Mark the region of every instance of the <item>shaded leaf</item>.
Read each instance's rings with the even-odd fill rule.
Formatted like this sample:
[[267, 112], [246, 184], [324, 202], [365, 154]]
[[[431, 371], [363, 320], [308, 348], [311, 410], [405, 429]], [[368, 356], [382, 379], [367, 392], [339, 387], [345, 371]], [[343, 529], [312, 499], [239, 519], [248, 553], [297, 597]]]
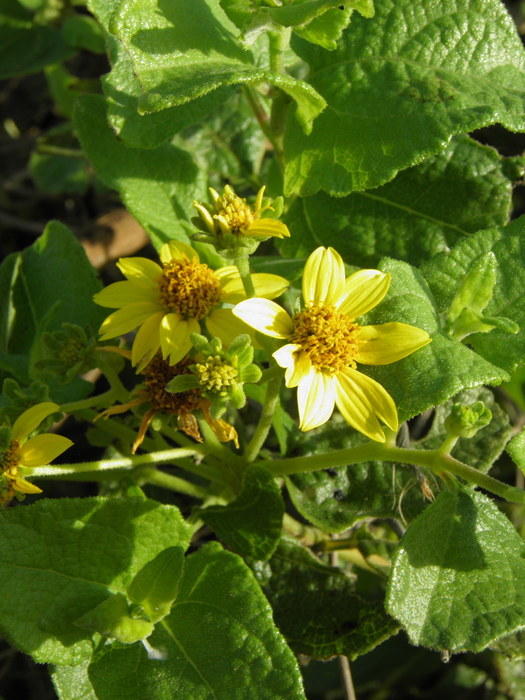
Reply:
[[399, 625], [386, 614], [381, 600], [368, 601], [355, 592], [355, 583], [339, 569], [324, 565], [306, 549], [290, 540], [283, 540], [268, 564], [269, 571], [262, 572], [263, 588], [272, 605], [277, 624], [295, 652], [323, 659], [338, 654], [344, 654], [352, 660], [372, 649], [378, 644], [398, 631]]
[[480, 493], [459, 490], [443, 492], [410, 526], [401, 541], [394, 559], [387, 596], [387, 611], [401, 622], [413, 643], [432, 648], [450, 651], [480, 651], [496, 639], [525, 626], [525, 544], [511, 524], [490, 499]]

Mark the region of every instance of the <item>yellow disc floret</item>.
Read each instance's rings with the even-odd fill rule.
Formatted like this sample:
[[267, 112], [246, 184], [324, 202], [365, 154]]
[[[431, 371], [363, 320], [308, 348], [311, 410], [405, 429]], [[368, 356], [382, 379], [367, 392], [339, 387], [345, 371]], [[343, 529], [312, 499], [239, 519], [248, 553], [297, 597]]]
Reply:
[[347, 315], [340, 312], [330, 305], [314, 304], [293, 316], [294, 331], [290, 341], [301, 346], [302, 350], [309, 356], [312, 364], [317, 370], [333, 374], [342, 370], [346, 367], [356, 367], [354, 358], [357, 354], [359, 341], [359, 326], [351, 321]]
[[217, 215], [221, 218], [226, 221], [228, 227], [232, 232], [237, 233], [244, 229], [247, 229], [252, 222], [257, 218], [257, 215], [247, 203], [245, 199], [241, 199], [230, 187], [226, 186], [222, 195], [218, 197], [215, 203], [215, 210]]
[[195, 260], [189, 260], [183, 258], [164, 263], [162, 274], [158, 280], [159, 293], [158, 302], [164, 306], [167, 310], [180, 314], [184, 319], [191, 318], [199, 320], [207, 316], [211, 309], [218, 305], [221, 299], [221, 286], [218, 278], [208, 266]]
[[236, 383], [238, 375], [238, 370], [230, 364], [225, 361], [218, 355], [208, 357], [205, 361], [198, 363], [194, 366], [194, 371], [204, 392], [211, 394], [227, 395], [227, 389]]

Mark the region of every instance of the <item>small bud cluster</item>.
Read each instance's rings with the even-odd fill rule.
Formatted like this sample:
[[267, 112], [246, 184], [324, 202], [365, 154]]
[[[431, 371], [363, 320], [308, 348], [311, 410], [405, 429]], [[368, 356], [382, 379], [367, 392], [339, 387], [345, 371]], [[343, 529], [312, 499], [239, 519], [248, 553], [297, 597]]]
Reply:
[[210, 412], [213, 418], [217, 418], [224, 413], [229, 402], [236, 408], [241, 408], [246, 403], [246, 398], [243, 388], [243, 384], [257, 382], [261, 376], [261, 370], [252, 363], [254, 352], [248, 335], [241, 335], [234, 339], [227, 349], [223, 349], [221, 341], [216, 337], [209, 341], [203, 336], [198, 334], [191, 334], [192, 342], [197, 354], [195, 364], [189, 366], [191, 374], [175, 378], [167, 384], [166, 390], [170, 392], [177, 392], [186, 391], [191, 388], [198, 388], [201, 392], [211, 403]]

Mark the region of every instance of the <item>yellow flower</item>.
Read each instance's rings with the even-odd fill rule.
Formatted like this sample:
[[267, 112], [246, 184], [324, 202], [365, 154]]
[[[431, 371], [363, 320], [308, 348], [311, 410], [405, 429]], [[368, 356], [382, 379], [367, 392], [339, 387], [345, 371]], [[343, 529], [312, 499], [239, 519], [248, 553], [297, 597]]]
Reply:
[[247, 204], [246, 199], [240, 199], [230, 186], [226, 185], [221, 196], [214, 188], [209, 188], [213, 201], [213, 208], [194, 202], [195, 207], [199, 213], [209, 232], [213, 236], [229, 234], [243, 235], [257, 238], [276, 237], [281, 238], [290, 236], [290, 232], [285, 224], [275, 219], [260, 217], [261, 213], [267, 209], [272, 209], [268, 206], [262, 206], [262, 202], [265, 188], [264, 186], [258, 191], [254, 208]]
[[[172, 240], [160, 249], [160, 259], [162, 266], [148, 259], [139, 257], [119, 259], [118, 266], [127, 280], [113, 283], [94, 296], [95, 302], [101, 306], [119, 309], [107, 317], [100, 327], [101, 340], [112, 339], [138, 328], [132, 349], [132, 365], [138, 365], [138, 372], [161, 350], [163, 358], [174, 364], [181, 360], [191, 348], [191, 334], [200, 332], [200, 321], [204, 319], [210, 335], [219, 337], [227, 344], [236, 336], [245, 332], [247, 327], [233, 315], [231, 308], [224, 308], [223, 304], [233, 305], [246, 297], [240, 277], [235, 266], [223, 267], [215, 271], [200, 261], [197, 252], [187, 244]], [[287, 288], [288, 282], [283, 278], [272, 274], [258, 273], [251, 276], [258, 295], [268, 298], [276, 298]]]
[[62, 436], [48, 433], [27, 438], [45, 418], [59, 410], [59, 406], [51, 402], [42, 402], [30, 408], [20, 415], [13, 425], [11, 432], [11, 439], [1, 458], [2, 471], [0, 475], [0, 503], [5, 503], [11, 500], [16, 492], [27, 494], [41, 493], [41, 489], [22, 477], [24, 470], [29, 470], [46, 465], [72, 445], [72, 441]]
[[387, 293], [390, 283], [390, 275], [376, 270], [361, 270], [345, 278], [344, 264], [339, 254], [332, 248], [319, 247], [309, 257], [305, 266], [302, 283], [304, 309], [292, 317], [273, 301], [255, 298], [243, 301], [234, 308], [234, 314], [257, 330], [271, 337], [290, 340], [273, 354], [278, 364], [286, 369], [285, 379], [287, 387], [297, 387], [300, 428], [305, 431], [320, 426], [330, 418], [335, 404], [350, 425], [373, 440], [384, 442], [385, 437], [380, 420], [395, 432], [398, 427], [397, 409], [392, 398], [380, 384], [356, 369], [356, 364], [383, 365], [402, 359], [431, 341], [426, 331], [401, 323], [361, 326], [354, 321], [377, 305]]

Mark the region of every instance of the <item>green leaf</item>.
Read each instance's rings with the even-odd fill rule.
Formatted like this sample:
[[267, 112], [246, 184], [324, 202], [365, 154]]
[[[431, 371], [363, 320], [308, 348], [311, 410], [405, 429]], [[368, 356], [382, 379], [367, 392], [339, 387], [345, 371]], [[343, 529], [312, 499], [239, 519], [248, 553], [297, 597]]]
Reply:
[[313, 121], [325, 106], [325, 102], [310, 85], [285, 74], [276, 73], [258, 66], [251, 52], [243, 50], [235, 40], [235, 28], [221, 9], [218, 0], [194, 0], [189, 13], [185, 0], [174, 0], [170, 3], [152, 3], [148, 0], [122, 0], [111, 19], [110, 30], [118, 38], [133, 64], [134, 72], [141, 84], [142, 92], [138, 104], [140, 113], [154, 112], [185, 103], [225, 86], [266, 82], [276, 86], [297, 102], [297, 117], [303, 129], [310, 130]]
[[[183, 105], [179, 105], [155, 113], [142, 115], [138, 110], [138, 102], [142, 92], [142, 86], [134, 72], [132, 63], [128, 55], [116, 38], [107, 33], [106, 38], [112, 70], [101, 79], [107, 103], [108, 120], [112, 128], [126, 144], [140, 148], [155, 148], [167, 141], [184, 128], [199, 121], [219, 106], [236, 89], [223, 87]], [[111, 15], [118, 6], [119, 0], [88, 0], [88, 7], [108, 33]]]
[[0, 79], [36, 73], [40, 71], [47, 66], [64, 60], [71, 56], [72, 50], [63, 40], [60, 30], [52, 27], [32, 23], [32, 13], [26, 11], [18, 4], [9, 3], [15, 12], [9, 12], [9, 8], [0, 7]]
[[525, 362], [525, 294], [525, 249], [522, 243], [525, 232], [525, 217], [521, 217], [504, 228], [481, 231], [463, 240], [448, 254], [440, 254], [423, 266], [422, 271], [435, 297], [439, 311], [446, 314], [469, 272], [473, 269], [480, 258], [492, 252], [496, 261], [496, 280], [492, 297], [483, 312], [486, 317], [506, 317], [519, 327], [519, 332], [512, 333], [496, 328], [487, 333], [476, 333], [468, 336], [468, 344], [480, 355], [488, 361], [510, 372]]
[[525, 473], [525, 428], [523, 428], [520, 433], [513, 438], [506, 447], [508, 453], [521, 471]]
[[156, 622], [166, 616], [169, 612], [173, 603], [177, 596], [184, 565], [184, 549], [178, 546], [168, 548], [159, 553], [155, 558], [147, 563], [137, 574], [129, 586], [127, 593], [131, 601], [142, 606], [151, 622]]
[[61, 665], [57, 666], [52, 666], [50, 670], [54, 687], [60, 700], [98, 700], [88, 675], [89, 660], [85, 660], [79, 664], [72, 666]]
[[449, 337], [441, 328], [441, 320], [438, 308], [426, 283], [417, 270], [405, 263], [388, 259], [380, 264], [378, 268], [392, 275], [390, 288], [384, 300], [366, 316], [366, 322], [375, 324], [394, 321], [410, 324], [428, 331], [432, 338], [431, 343], [404, 359], [378, 368], [359, 365], [359, 369], [380, 382], [392, 396], [397, 404], [400, 421], [404, 421], [426, 410], [444, 402], [465, 388], [488, 384], [499, 384], [508, 378], [507, 373], [484, 359], [461, 343]]
[[67, 193], [81, 193], [86, 190], [88, 183], [87, 162], [82, 158], [74, 158], [61, 155], [32, 152], [29, 164], [31, 174], [37, 186], [45, 192], [56, 194]]
[[124, 593], [139, 570], [165, 548], [179, 544], [185, 547], [189, 544], [190, 532], [177, 509], [144, 499], [122, 499], [85, 498], [81, 499], [42, 500], [32, 505], [0, 512], [0, 631], [14, 646], [31, 655], [36, 661], [63, 664], [76, 664], [92, 655], [93, 649], [92, 634], [74, 624], [76, 620], [115, 593]]
[[491, 467], [503, 451], [506, 444], [513, 432], [507, 412], [500, 407], [491, 391], [483, 387], [472, 389], [465, 389], [457, 394], [454, 398], [435, 408], [434, 420], [430, 429], [424, 439], [418, 442], [416, 446], [426, 449], [434, 449], [439, 447], [448, 435], [445, 429], [445, 421], [450, 412], [452, 405], [456, 402], [469, 406], [480, 400], [492, 413], [492, 419], [490, 423], [480, 430], [471, 438], [460, 438], [452, 450], [452, 455], [457, 459], [485, 473], [489, 471]]
[[62, 26], [62, 33], [65, 43], [69, 46], [90, 51], [96, 54], [103, 54], [105, 51], [105, 45], [103, 33], [99, 24], [91, 17], [77, 14], [67, 17]]
[[402, 623], [413, 644], [450, 651], [480, 651], [496, 639], [525, 626], [525, 543], [492, 501], [480, 493], [459, 490], [443, 492], [410, 526], [401, 541], [394, 559], [387, 596], [387, 611]]
[[[336, 7], [332, 8], [315, 18], [304, 27], [295, 27], [294, 30], [297, 35], [305, 40], [318, 45], [328, 50], [333, 50], [337, 48], [337, 43], [350, 21], [354, 6], [359, 4], [363, 7], [364, 3], [345, 3], [345, 5], [336, 4]], [[370, 17], [374, 14], [373, 5], [370, 1], [368, 13], [363, 15]]]
[[311, 135], [303, 134], [292, 112], [288, 115], [285, 136], [285, 192], [309, 195], [321, 190], [341, 196], [380, 185], [392, 179], [399, 170], [412, 166], [439, 152], [453, 135], [467, 132], [497, 122], [514, 131], [524, 130], [525, 72], [524, 50], [512, 19], [500, 0], [421, 0], [415, 12], [413, 0], [384, 0], [377, 4], [375, 18], [371, 21], [356, 15], [335, 51], [328, 52], [296, 39], [292, 47], [310, 67], [309, 79], [314, 89], [325, 98], [328, 106], [316, 120]]
[[123, 647], [117, 644], [102, 648], [89, 669], [90, 679], [99, 700], [149, 700], [176, 697], [203, 700], [213, 697], [219, 700], [239, 700], [249, 697], [295, 700], [304, 699], [300, 675], [294, 656], [273, 623], [271, 609], [250, 571], [240, 558], [223, 550], [217, 543], [210, 543], [188, 557], [178, 596], [169, 615], [148, 639], [150, 653], [140, 644]]
[[[313, 524], [326, 532], [338, 533], [348, 529], [364, 518], [399, 518], [410, 521], [421, 511], [425, 503], [413, 471], [405, 465], [399, 466], [376, 461], [336, 468], [325, 469], [302, 474], [295, 474], [285, 479], [290, 497], [298, 511]], [[298, 439], [296, 447], [305, 456], [340, 448], [352, 447], [363, 442], [362, 438], [348, 429], [347, 423], [338, 414], [328, 423], [315, 430], [310, 431]]]
[[103, 97], [91, 95], [83, 97], [77, 102], [74, 113], [75, 124], [84, 150], [104, 184], [119, 191], [124, 203], [129, 210], [146, 229], [157, 247], [172, 239], [188, 241], [188, 235], [193, 229], [189, 221], [194, 214], [193, 199], [206, 199], [205, 173], [199, 171], [187, 152], [174, 146], [166, 144], [154, 150], [135, 149], [121, 144], [107, 124]]
[[449, 248], [466, 236], [482, 228], [507, 224], [512, 200], [512, 185], [505, 173], [505, 162], [493, 149], [479, 144], [466, 136], [459, 136], [452, 139], [441, 153], [419, 165], [399, 173], [393, 181], [376, 189], [352, 194], [343, 198], [334, 198], [324, 193], [305, 198], [296, 198], [286, 216], [286, 222], [292, 233], [291, 237], [277, 242], [282, 255], [292, 257], [305, 257], [315, 248], [328, 242], [351, 264], [366, 267], [376, 267], [380, 258], [386, 255], [418, 264], [441, 252], [448, 252]]
[[75, 624], [83, 628], [97, 632], [106, 637], [114, 638], [126, 644], [131, 644], [147, 638], [153, 632], [154, 626], [151, 622], [141, 619], [135, 619], [131, 616], [128, 601], [122, 593], [118, 593], [107, 598], [101, 603], [75, 620]]
[[244, 557], [256, 559], [267, 559], [277, 547], [281, 534], [284, 505], [279, 487], [271, 474], [261, 467], [252, 466], [245, 474], [242, 490], [238, 498], [226, 506], [212, 506], [199, 510], [199, 515], [205, 523], [209, 525], [226, 544]]
[[[14, 356], [13, 372], [18, 379], [25, 382], [29, 379], [40, 379], [41, 375], [32, 363], [42, 358], [43, 348], [41, 337], [43, 332], [59, 330], [64, 322], [73, 323], [85, 329], [89, 335], [95, 333], [104, 316], [104, 312], [93, 304], [92, 297], [102, 287], [80, 244], [67, 227], [57, 222], [51, 222], [39, 238], [21, 253], [18, 260], [8, 258], [0, 270], [11, 286], [10, 297], [11, 311], [7, 317], [4, 340], [8, 352]], [[67, 400], [72, 401], [84, 397], [92, 388], [92, 384], [76, 378], [69, 385], [61, 387], [57, 381], [50, 382], [51, 398], [59, 403]], [[29, 358], [28, 370], [29, 378], [14, 372], [22, 355]], [[3, 367], [7, 367], [8, 362], [2, 362]]]
[[268, 564], [271, 573], [266, 570], [262, 571], [263, 588], [273, 608], [275, 620], [295, 653], [306, 654], [315, 658], [325, 659], [337, 654], [343, 654], [352, 660], [372, 649], [378, 644], [398, 631], [399, 625], [386, 614], [381, 600], [368, 601], [355, 592], [355, 582], [337, 568], [324, 565], [306, 549], [292, 541], [283, 540]]

